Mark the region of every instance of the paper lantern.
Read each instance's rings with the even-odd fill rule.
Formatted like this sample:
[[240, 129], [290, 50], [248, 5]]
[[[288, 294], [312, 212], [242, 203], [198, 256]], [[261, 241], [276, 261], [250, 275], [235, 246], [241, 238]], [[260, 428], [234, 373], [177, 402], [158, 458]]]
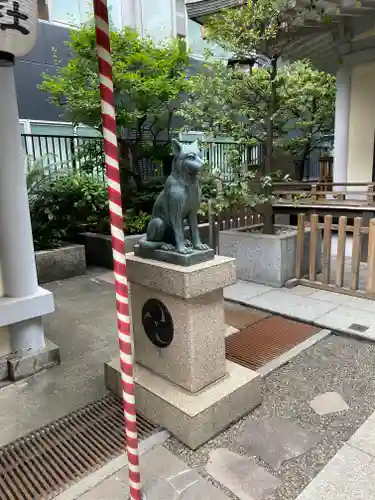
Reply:
[[0, 0], [0, 52], [11, 54], [17, 57], [23, 56], [30, 52], [34, 45], [36, 40], [37, 24], [37, 0]]

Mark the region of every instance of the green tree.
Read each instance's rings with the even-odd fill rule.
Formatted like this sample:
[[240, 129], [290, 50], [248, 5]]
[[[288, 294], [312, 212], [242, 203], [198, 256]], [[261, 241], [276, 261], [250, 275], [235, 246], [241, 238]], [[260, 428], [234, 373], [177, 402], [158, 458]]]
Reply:
[[[189, 63], [188, 53], [180, 41], [173, 39], [160, 46], [156, 47], [149, 38], [139, 36], [138, 32], [126, 26], [122, 31], [112, 31], [110, 35], [113, 66], [113, 77], [118, 132], [117, 133], [120, 148], [120, 164], [128, 173], [132, 170], [130, 163], [136, 168], [138, 156], [141, 152], [141, 144], [146, 137], [152, 137], [151, 144], [153, 155], [161, 133], [166, 130], [168, 137], [164, 146], [168, 147], [171, 131], [172, 119], [179, 105], [179, 99], [187, 86], [186, 69]], [[67, 44], [73, 56], [65, 66], [54, 52], [55, 72], [52, 74], [43, 73], [43, 80], [39, 88], [49, 94], [50, 101], [61, 108], [63, 116], [74, 123], [81, 123], [101, 131], [101, 114], [98, 69], [96, 50], [95, 28], [92, 22], [83, 25], [77, 30], [71, 30], [70, 39]], [[135, 131], [135, 145], [125, 140], [125, 132], [130, 129]]]
[[[267, 113], [272, 97], [272, 90], [269, 84], [269, 74], [266, 69], [254, 68], [252, 72], [233, 72], [221, 61], [207, 61], [204, 71], [190, 79], [190, 96], [183, 104], [179, 112], [185, 120], [188, 127], [201, 130], [215, 137], [232, 137], [240, 147], [240, 163], [243, 150], [257, 144], [265, 144], [268, 137], [268, 126]], [[303, 166], [306, 158], [310, 153], [320, 134], [330, 132], [333, 126], [335, 91], [335, 78], [331, 75], [317, 70], [306, 60], [279, 67], [276, 79], [277, 92], [272, 123], [273, 127], [272, 139], [273, 150], [289, 153], [295, 163], [297, 175], [303, 173]]]
[[266, 56], [270, 62], [266, 72], [256, 72], [258, 88], [253, 78], [251, 91], [256, 90], [259, 96], [263, 96], [268, 86], [266, 94], [269, 98], [263, 101], [264, 114], [262, 120], [266, 119], [266, 125], [267, 135], [265, 143], [266, 147], [266, 158], [265, 171], [269, 174], [272, 170], [272, 165], [274, 150], [275, 116], [279, 108], [280, 96], [278, 96], [278, 86], [283, 84], [283, 78], [278, 77], [278, 66], [284, 50], [300, 36], [300, 31], [307, 21], [311, 27], [319, 30], [319, 22], [330, 22], [329, 13], [320, 0], [310, 0], [309, 4], [299, 7], [294, 0], [247, 0], [240, 6], [223, 11], [209, 19], [206, 26], [206, 36], [211, 40], [217, 42], [233, 54], [236, 60], [254, 58], [255, 62], [259, 55]]
[[[206, 132], [208, 136], [233, 138], [237, 145], [229, 152], [229, 159], [232, 169], [233, 177], [230, 183], [223, 183], [223, 188], [215, 203], [219, 209], [232, 204], [246, 204], [255, 207], [265, 215], [265, 232], [273, 233], [273, 225], [269, 202], [273, 199], [272, 190], [273, 182], [282, 178], [283, 174], [275, 168], [264, 175], [259, 175], [260, 165], [249, 165], [247, 151], [256, 144], [265, 144], [268, 138], [269, 126], [267, 112], [273, 96], [267, 69], [255, 68], [250, 72], [231, 71], [223, 61], [209, 61], [205, 64], [205, 70], [190, 79], [190, 91], [188, 99], [183, 103], [179, 112], [185, 120], [187, 127]], [[298, 172], [302, 175], [304, 161], [314, 146], [314, 140], [320, 134], [331, 130], [334, 113], [335, 82], [332, 76], [317, 70], [306, 60], [279, 67], [275, 80], [277, 89], [274, 112], [272, 118], [272, 150], [289, 153], [294, 160]]]

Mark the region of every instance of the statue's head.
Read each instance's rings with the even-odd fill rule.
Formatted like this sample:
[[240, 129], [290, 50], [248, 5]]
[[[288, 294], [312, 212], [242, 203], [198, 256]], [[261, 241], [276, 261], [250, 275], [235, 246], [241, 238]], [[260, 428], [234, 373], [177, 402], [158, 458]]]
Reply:
[[200, 155], [200, 149], [199, 151], [198, 140], [191, 144], [183, 144], [173, 138], [172, 143], [172, 148], [174, 157], [173, 166], [173, 170], [174, 174], [188, 183], [190, 182], [194, 182], [199, 175], [204, 165], [204, 162]]

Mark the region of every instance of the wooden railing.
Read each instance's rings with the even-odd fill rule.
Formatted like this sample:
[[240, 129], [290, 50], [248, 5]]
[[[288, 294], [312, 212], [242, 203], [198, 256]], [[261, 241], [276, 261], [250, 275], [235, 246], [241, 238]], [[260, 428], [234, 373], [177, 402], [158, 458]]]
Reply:
[[308, 183], [296, 183], [292, 182], [287, 185], [285, 183], [281, 184], [276, 183], [274, 192], [277, 202], [292, 202], [301, 203], [305, 202], [316, 203], [322, 202], [336, 204], [342, 202], [348, 203], [358, 201], [364, 204], [371, 205], [375, 204], [375, 183], [318, 183], [314, 184]]
[[[363, 225], [362, 217], [356, 217], [353, 225], [347, 225], [347, 217], [343, 216], [339, 218], [339, 225], [332, 225], [332, 215], [325, 215], [323, 224], [319, 224], [318, 214], [312, 215], [309, 225], [305, 222], [305, 214], [299, 214], [296, 256], [296, 278], [300, 284], [311, 286], [317, 288], [345, 293], [351, 295], [363, 296], [375, 299], [375, 219], [370, 220], [368, 227]], [[302, 266], [304, 255], [304, 234], [308, 225], [310, 229], [309, 266], [308, 275], [304, 276], [302, 272]], [[332, 255], [333, 238], [337, 229], [337, 253], [334, 259]], [[317, 233], [323, 229], [323, 239], [322, 248], [317, 250], [317, 245], [321, 245], [321, 239]], [[351, 244], [351, 255], [346, 257], [347, 242]], [[321, 272], [318, 272], [317, 254], [321, 259]]]
[[243, 206], [236, 205], [217, 214], [213, 214], [209, 209], [208, 217], [209, 229], [209, 239], [210, 245], [218, 255], [219, 252], [219, 232], [225, 230], [249, 226], [262, 223], [262, 215], [255, 212], [252, 208]]

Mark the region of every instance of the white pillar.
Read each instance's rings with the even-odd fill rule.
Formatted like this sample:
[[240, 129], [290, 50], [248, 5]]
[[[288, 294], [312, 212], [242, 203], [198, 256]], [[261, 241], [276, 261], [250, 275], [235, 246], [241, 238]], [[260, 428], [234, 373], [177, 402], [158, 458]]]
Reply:
[[334, 143], [333, 181], [335, 183], [346, 183], [348, 175], [348, 153], [349, 131], [350, 97], [350, 68], [342, 65], [338, 70], [336, 76], [336, 103], [335, 108]]
[[[4, 295], [10, 297], [25, 297], [35, 294], [38, 290], [38, 286], [26, 182], [25, 160], [22, 150], [13, 64], [0, 60], [0, 255]], [[25, 351], [32, 352], [38, 351], [44, 347], [44, 334], [40, 317], [10, 326], [10, 333], [12, 350], [19, 352]]]

